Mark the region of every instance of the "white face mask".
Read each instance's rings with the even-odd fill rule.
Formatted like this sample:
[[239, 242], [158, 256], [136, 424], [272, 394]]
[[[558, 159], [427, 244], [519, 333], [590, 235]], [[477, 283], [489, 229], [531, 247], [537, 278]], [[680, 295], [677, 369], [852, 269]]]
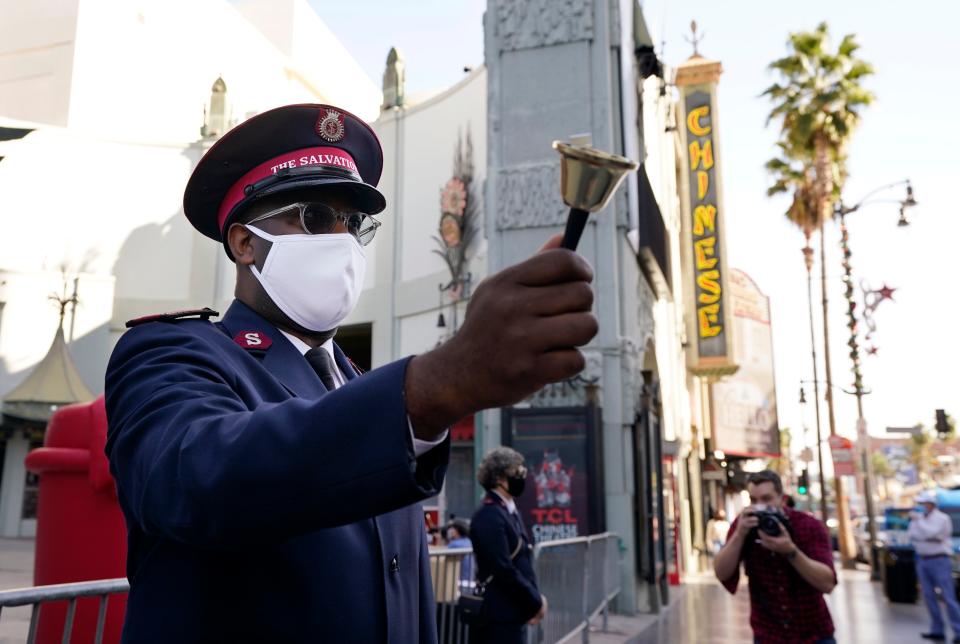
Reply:
[[309, 331], [322, 332], [337, 328], [356, 306], [363, 286], [365, 271], [365, 253], [358, 240], [350, 233], [271, 235], [251, 225], [247, 229], [272, 244], [261, 271], [251, 264], [251, 270], [273, 302], [293, 321]]

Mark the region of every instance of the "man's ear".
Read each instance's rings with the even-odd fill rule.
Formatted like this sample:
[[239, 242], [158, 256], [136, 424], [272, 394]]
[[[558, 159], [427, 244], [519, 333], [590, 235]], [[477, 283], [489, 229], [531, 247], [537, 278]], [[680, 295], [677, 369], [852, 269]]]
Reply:
[[228, 245], [237, 265], [253, 265], [255, 261], [255, 255], [253, 241], [254, 236], [247, 227], [241, 224], [235, 223], [229, 227], [227, 234]]

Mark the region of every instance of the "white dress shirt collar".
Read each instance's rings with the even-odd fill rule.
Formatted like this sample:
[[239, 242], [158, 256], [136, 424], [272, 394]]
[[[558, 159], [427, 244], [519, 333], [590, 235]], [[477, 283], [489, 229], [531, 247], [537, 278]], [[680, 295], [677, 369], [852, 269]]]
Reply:
[[[329, 354], [333, 364], [336, 368], [333, 373], [337, 388], [346, 383], [346, 379], [340, 370], [339, 365], [337, 365], [336, 358], [333, 346], [333, 338], [330, 338], [319, 347], [323, 349]], [[303, 340], [296, 336], [281, 330], [280, 331], [303, 356], [312, 348], [303, 341]]]
[[495, 487], [492, 491], [500, 497], [503, 501], [509, 513], [516, 514], [517, 510], [515, 500], [512, 498], [508, 498], [498, 490]]

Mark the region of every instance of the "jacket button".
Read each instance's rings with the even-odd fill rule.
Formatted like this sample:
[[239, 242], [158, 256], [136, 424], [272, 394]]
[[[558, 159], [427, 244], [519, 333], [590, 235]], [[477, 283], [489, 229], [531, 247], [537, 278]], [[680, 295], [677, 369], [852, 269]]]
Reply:
[[399, 563], [398, 558], [399, 557], [395, 556], [391, 559], [390, 566], [389, 568], [390, 572], [395, 572], [399, 571]]

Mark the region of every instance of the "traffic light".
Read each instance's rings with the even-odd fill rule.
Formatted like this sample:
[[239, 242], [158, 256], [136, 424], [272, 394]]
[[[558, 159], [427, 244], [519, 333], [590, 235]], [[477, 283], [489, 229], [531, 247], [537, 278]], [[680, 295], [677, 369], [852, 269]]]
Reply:
[[799, 495], [807, 495], [809, 490], [809, 481], [808, 470], [804, 469], [800, 473], [797, 490]]
[[942, 409], [936, 409], [936, 429], [938, 436], [942, 437], [950, 433], [950, 429], [945, 411]]

